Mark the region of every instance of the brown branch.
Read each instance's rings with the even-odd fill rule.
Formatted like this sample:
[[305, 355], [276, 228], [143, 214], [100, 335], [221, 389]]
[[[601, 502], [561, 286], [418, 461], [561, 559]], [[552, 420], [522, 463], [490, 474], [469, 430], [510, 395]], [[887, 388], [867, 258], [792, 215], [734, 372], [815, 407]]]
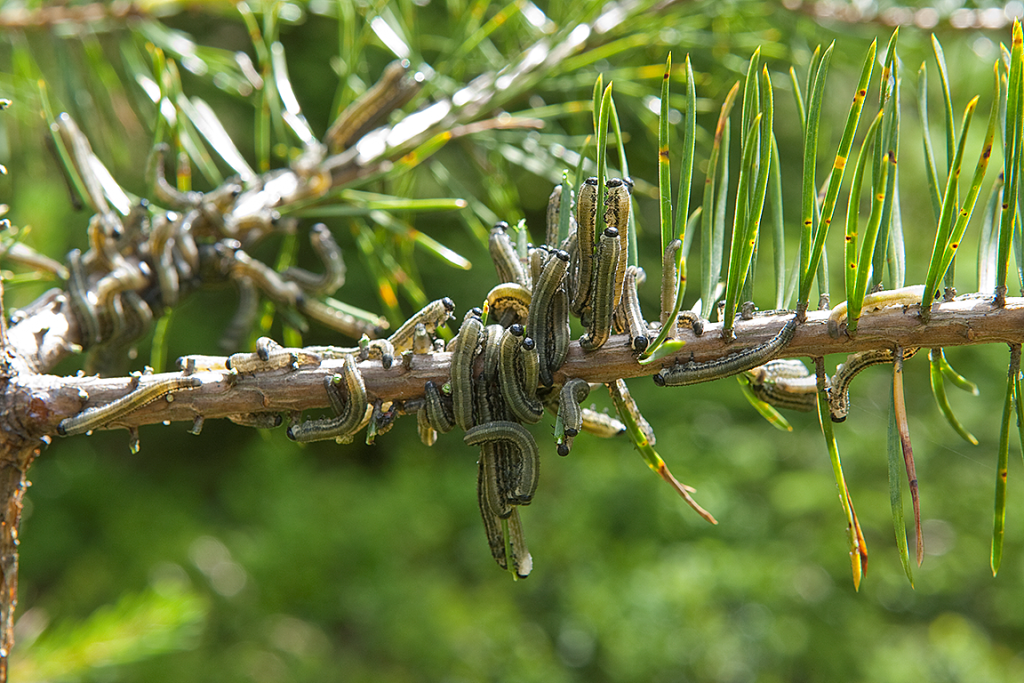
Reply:
[[[826, 328], [827, 312], [812, 312], [780, 356], [789, 357], [813, 357], [895, 347], [947, 347], [983, 344], [1024, 342], [1024, 298], [1008, 299], [1004, 308], [994, 308], [987, 298], [965, 298], [934, 305], [930, 322], [922, 323], [916, 307], [890, 307], [861, 317], [857, 337], [830, 338]], [[137, 426], [167, 421], [192, 421], [198, 416], [210, 419], [255, 412], [293, 412], [329, 406], [322, 379], [340, 370], [342, 360], [325, 360], [318, 366], [246, 374], [218, 371], [196, 373], [202, 381], [201, 387], [176, 393], [172, 402], [157, 400], [111, 423], [108, 428]], [[680, 353], [652, 364], [640, 365], [631, 351], [626, 336], [614, 336], [603, 348], [587, 354], [574, 342], [565, 363], [556, 375], [557, 383], [574, 376], [598, 383], [651, 375], [674, 362], [713, 360], [772, 338], [791, 316], [764, 316], [736, 323], [737, 342], [723, 341], [720, 324], [710, 324], [700, 338], [687, 329], [679, 329], [679, 337], [687, 343]], [[58, 377], [47, 375], [15, 376], [8, 387], [10, 414], [20, 418], [10, 426], [20, 433], [38, 438], [56, 434], [59, 422], [88, 408], [106, 404], [131, 392], [137, 384], [143, 385], [178, 374], [168, 373], [138, 378]], [[386, 371], [376, 359], [359, 363], [370, 399], [401, 400], [421, 397], [426, 380], [442, 383], [448, 380], [450, 353], [411, 355], [408, 368], [398, 361]]]
[[[21, 430], [12, 428], [6, 421], [14, 415], [7, 409], [0, 411], [0, 422], [4, 423], [0, 429], [0, 500], [4, 501], [0, 509], [0, 683], [6, 683], [8, 658], [14, 643], [14, 617], [17, 604], [18, 584], [18, 535], [27, 484], [27, 470], [45, 441], [30, 437]], [[24, 368], [9, 348], [6, 321], [2, 303], [3, 285], [0, 279], [0, 392], [6, 393], [16, 372], [23, 378], [30, 376], [31, 370]], [[30, 400], [25, 408], [31, 411], [46, 410], [46, 406]]]
[[127, 19], [149, 16], [149, 12], [132, 2], [95, 2], [87, 4], [74, 6], [60, 4], [30, 8], [22, 7], [5, 8], [0, 13], [0, 27], [7, 29], [42, 28], [71, 24], [79, 24], [87, 27], [91, 31], [103, 30], [106, 24], [111, 23], [118, 28], [122, 27]]
[[810, 16], [824, 24], [842, 23], [847, 24], [876, 24], [889, 27], [912, 26], [922, 30], [934, 30], [938, 27], [957, 29], [980, 29], [995, 30], [1004, 28], [1011, 21], [1001, 9], [969, 9], [960, 7], [952, 10], [940, 10], [932, 6], [918, 6], [893, 4], [881, 7], [876, 3], [866, 6], [850, 3], [828, 2], [817, 0], [782, 0], [781, 4], [788, 10], [797, 11]]

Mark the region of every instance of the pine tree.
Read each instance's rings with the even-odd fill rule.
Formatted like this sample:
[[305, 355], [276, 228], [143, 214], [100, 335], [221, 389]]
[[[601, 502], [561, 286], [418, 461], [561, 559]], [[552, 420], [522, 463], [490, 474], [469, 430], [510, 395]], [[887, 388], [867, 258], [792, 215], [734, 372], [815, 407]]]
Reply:
[[[800, 59], [777, 34], [747, 28], [759, 5], [741, 5], [716, 15], [712, 5], [638, 3], [548, 16], [528, 2], [483, 15], [469, 8], [339, 4], [314, 17], [319, 8], [269, 2], [159, 20], [159, 7], [82, 5], [0, 11], [9, 74], [0, 83], [9, 148], [10, 221], [2, 238], [3, 256], [19, 273], [5, 280], [3, 431], [3, 589], [0, 593], [1, 681], [13, 641], [20, 519], [31, 464], [54, 438], [124, 428], [136, 453], [143, 424], [186, 422], [197, 436], [212, 419], [265, 429], [283, 426], [293, 441], [381, 439], [399, 416], [416, 416], [424, 443], [457, 426], [480, 454], [480, 505], [492, 554], [501, 566], [524, 578], [532, 567], [518, 511], [534, 497], [537, 459], [569, 452], [580, 430], [626, 434], [648, 464], [707, 521], [717, 523], [691, 487], [672, 476], [623, 380], [650, 376], [661, 386], [696, 384], [736, 376], [748, 401], [776, 427], [792, 429], [777, 408], [818, 413], [845, 519], [855, 587], [867, 569], [867, 549], [831, 424], [847, 419], [851, 379], [870, 364], [891, 367], [888, 450], [889, 488], [898, 553], [913, 582], [902, 495], [910, 492], [917, 565], [924, 554], [918, 487], [903, 388], [903, 360], [927, 354], [933, 391], [943, 416], [965, 441], [977, 443], [951, 410], [943, 385], [973, 386], [948, 364], [943, 348], [1008, 343], [1008, 374], [1001, 414], [991, 566], [997, 573], [1002, 559], [1010, 430], [1021, 389], [1019, 366], [1024, 300], [1008, 296], [1011, 256], [1023, 281], [1018, 208], [1024, 61], [1019, 22], [959, 120], [941, 44], [933, 38], [933, 61], [913, 75], [899, 57], [899, 31], [858, 57], [838, 43], [813, 50], [803, 79], [784, 63]], [[945, 110], [946, 157], [936, 158], [929, 133], [928, 70], [936, 70]], [[205, 315], [187, 303], [227, 284], [238, 294], [234, 317]], [[332, 85], [317, 83], [326, 70], [306, 64], [325, 25], [336, 29]], [[615, 417], [580, 409], [592, 387], [608, 385]], [[229, 49], [203, 42], [188, 31], [194, 17], [215, 23]], [[645, 321], [637, 290], [645, 278], [658, 285], [660, 310]], [[960, 243], [978, 234], [977, 269], [953, 271]], [[40, 121], [70, 191], [60, 195], [40, 139]], [[934, 234], [927, 273], [907, 256], [905, 242], [921, 243]], [[926, 197], [934, 216], [903, 209], [899, 188]], [[719, 54], [706, 51], [717, 21], [729, 26], [731, 43]], [[171, 372], [172, 335], [187, 329], [193, 342]], [[455, 277], [472, 263], [486, 273], [466, 292]], [[554, 421], [553, 445], [521, 425]], [[852, 82], [830, 82], [832, 62], [855, 74]], [[45, 195], [47, 204], [79, 204], [80, 213], [29, 204]], [[924, 169], [903, 166], [922, 140]], [[84, 374], [63, 373], [75, 357], [84, 359]], [[699, 293], [686, 289], [692, 272], [700, 272]], [[332, 411], [303, 423], [302, 410]], [[915, 116], [924, 133], [904, 133]], [[225, 352], [210, 355], [215, 335]], [[498, 273], [490, 277], [485, 244]]]

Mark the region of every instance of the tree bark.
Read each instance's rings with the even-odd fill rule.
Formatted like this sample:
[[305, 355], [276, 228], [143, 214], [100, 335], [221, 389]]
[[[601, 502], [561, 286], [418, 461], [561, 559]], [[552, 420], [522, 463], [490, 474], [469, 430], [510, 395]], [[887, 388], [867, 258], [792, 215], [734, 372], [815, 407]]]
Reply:
[[[35, 374], [23, 363], [6, 342], [6, 328], [0, 323], [0, 450], [0, 557], [0, 683], [6, 683], [8, 658], [14, 643], [14, 624], [18, 593], [18, 539], [25, 491], [29, 483], [27, 476], [28, 469], [43, 445], [49, 443], [49, 437], [30, 435], [22, 422], [48, 422], [50, 418], [47, 414], [50, 408], [44, 398], [34, 396], [30, 393], [22, 396], [24, 401], [13, 401], [12, 387], [20, 380], [27, 380]], [[0, 305], [0, 320], [5, 316]]]

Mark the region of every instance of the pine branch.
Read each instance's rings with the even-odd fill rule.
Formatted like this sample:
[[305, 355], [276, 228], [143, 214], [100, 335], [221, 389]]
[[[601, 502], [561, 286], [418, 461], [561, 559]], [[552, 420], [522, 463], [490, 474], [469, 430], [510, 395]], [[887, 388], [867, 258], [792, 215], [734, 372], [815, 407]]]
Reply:
[[[833, 338], [828, 331], [828, 312], [811, 312], [779, 357], [816, 357], [895, 348], [935, 348], [1000, 343], [1024, 343], [1024, 298], [1008, 299], [1005, 308], [994, 308], [989, 297], [968, 296], [934, 305], [930, 322], [922, 322], [916, 307], [892, 306], [862, 316], [856, 337]], [[172, 402], [157, 400], [118, 418], [103, 428], [127, 428], [164, 422], [194, 421], [196, 417], [215, 419], [254, 413], [288, 413], [330, 407], [323, 386], [324, 379], [340, 371], [343, 361], [326, 359], [316, 366], [243, 373], [228, 371], [198, 371], [194, 376], [203, 382], [197, 388], [176, 393]], [[559, 385], [576, 376], [594, 384], [653, 375], [662, 368], [696, 359], [702, 362], [720, 360], [741, 349], [756, 346], [774, 337], [792, 316], [771, 315], [737, 322], [735, 343], [726, 341], [721, 333], [721, 323], [709, 324], [700, 338], [680, 327], [678, 338], [686, 342], [682, 350], [655, 363], [639, 365], [625, 335], [615, 335], [599, 350], [585, 353], [576, 341], [572, 344], [566, 361], [554, 379]], [[10, 407], [7, 425], [16, 432], [35, 438], [56, 435], [59, 422], [86, 409], [107, 404], [140, 387], [183, 374], [177, 372], [117, 378], [75, 377], [23, 374], [12, 377], [5, 400]], [[441, 385], [449, 380], [451, 353], [411, 354], [408, 366], [400, 362], [385, 370], [379, 360], [367, 360], [357, 364], [370, 396], [383, 401], [399, 401], [422, 398], [426, 381]], [[40, 322], [23, 321], [11, 329], [12, 348], [32, 337]], [[228, 357], [208, 357], [207, 363], [224, 365]]]

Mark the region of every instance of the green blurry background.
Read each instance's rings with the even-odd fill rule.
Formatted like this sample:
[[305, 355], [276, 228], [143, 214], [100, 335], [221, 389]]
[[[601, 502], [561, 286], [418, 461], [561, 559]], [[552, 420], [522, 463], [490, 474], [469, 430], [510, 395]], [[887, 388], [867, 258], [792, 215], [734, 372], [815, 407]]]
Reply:
[[[998, 428], [1007, 357], [1004, 347], [949, 350], [951, 363], [980, 385], [981, 396], [951, 395], [959, 416], [982, 442], [974, 447], [960, 440], [934, 408], [923, 357], [909, 362], [907, 400], [919, 476], [927, 555], [911, 589], [900, 564], [893, 537], [885, 457], [888, 374], [877, 367], [854, 383], [852, 416], [837, 429], [845, 470], [872, 556], [859, 594], [852, 588], [842, 512], [817, 419], [796, 414], [793, 433], [776, 432], [749, 407], [733, 380], [678, 390], [659, 390], [647, 379], [629, 385], [658, 436], [659, 453], [721, 523], [709, 527], [652, 473], [624, 439], [580, 438], [568, 459], [546, 448], [538, 496], [522, 517], [536, 567], [526, 581], [513, 582], [490, 558], [476, 507], [476, 454], [451, 432], [428, 450], [405, 419], [373, 446], [296, 445], [281, 431], [261, 432], [210, 422], [198, 439], [179, 424], [141, 428], [142, 453], [132, 456], [122, 431], [56, 442], [34, 464], [22, 529], [19, 615], [12, 680], [162, 681], [1024, 681], [1024, 495], [1018, 445], [1012, 445], [1006, 549], [999, 577], [990, 576], [989, 551]], [[892, 30], [880, 22], [830, 24], [773, 3], [687, 3], [639, 18], [621, 34], [634, 37], [508, 104], [511, 111], [588, 98], [597, 74], [613, 81], [633, 177], [656, 181], [656, 116], [650, 109], [669, 49], [678, 65], [689, 51], [698, 77], [699, 126], [712, 128], [722, 98], [759, 44], [776, 84], [776, 129], [783, 158], [788, 226], [796, 234], [801, 145], [786, 72], [792, 63], [802, 78], [812, 47], [838, 39], [823, 121], [823, 159], [835, 150], [862, 55], [873, 37], [884, 44]], [[448, 170], [490, 213], [510, 221], [526, 215], [537, 237], [554, 167], [540, 177], [506, 150], [549, 149], [554, 141], [579, 144], [591, 129], [590, 112], [564, 112], [539, 133], [498, 133], [449, 144], [430, 162]], [[71, 212], [56, 167], [42, 149], [39, 124], [6, 122], [0, 143], [10, 175], [0, 185], [15, 225], [32, 225], [31, 243], [56, 258], [85, 242], [86, 215]], [[923, 193], [915, 72], [923, 60], [935, 74], [928, 33], [910, 26], [900, 32], [904, 109], [901, 176], [910, 283], [922, 282], [934, 224]], [[306, 8], [281, 32], [295, 89], [315, 130], [326, 129], [336, 86], [337, 20], [328, 4]], [[469, 228], [489, 216], [420, 216], [415, 226], [472, 260], [472, 271], [458, 271], [428, 257], [414, 256], [427, 297], [453, 296], [459, 317], [495, 284], [485, 247]], [[953, 30], [945, 22], [936, 27], [950, 66], [955, 111], [977, 93], [987, 117], [991, 64], [1010, 31]], [[237, 300], [232, 288], [198, 292], [174, 311], [168, 355], [219, 353], [217, 342]], [[207, 45], [252, 52], [244, 28], [229, 8], [214, 6], [165, 18]], [[438, 59], [466, 39], [449, 31], [445, 13], [478, 8], [489, 18], [499, 9], [451, 2], [419, 5], [418, 51]], [[184, 74], [186, 91], [209, 97], [247, 155], [252, 149], [252, 110], [243, 98], [221, 97], [205, 79]], [[330, 224], [346, 252], [350, 278], [338, 298], [383, 311], [345, 220]], [[147, 130], [140, 129], [110, 165], [125, 186], [141, 195]], [[61, 32], [27, 31], [12, 36], [12, 45], [30, 45], [43, 69], [59, 67]], [[642, 265], [656, 274], [657, 207], [653, 197], [639, 196]], [[427, 196], [458, 195], [425, 172], [366, 188]], [[371, 82], [392, 56], [371, 40], [357, 75]], [[500, 54], [471, 52], [459, 66], [467, 78], [495, 65]], [[770, 253], [763, 248], [758, 303], [771, 308]], [[8, 307], [30, 301], [46, 284], [8, 285]], [[932, 110], [936, 154], [943, 158], [938, 86], [932, 74]], [[495, 35], [495, 46], [527, 45], [512, 22]], [[82, 108], [91, 96], [57, 82], [55, 96]], [[641, 297], [649, 318], [656, 318], [657, 287], [649, 282]], [[574, 11], [555, 3], [541, 8], [564, 26]], [[697, 143], [698, 165], [707, 158], [710, 134], [702, 132]], [[321, 329], [312, 329], [304, 342], [340, 342]], [[554, 420], [547, 417], [533, 432], [544, 445]], [[971, 267], [962, 268], [962, 291], [972, 290]], [[267, 243], [259, 253], [269, 259], [279, 244]], [[611, 405], [603, 392], [594, 391], [599, 408]], [[359, 17], [381, 9], [355, 4]], [[695, 257], [689, 281], [700, 279]], [[148, 361], [144, 342], [136, 367]]]

